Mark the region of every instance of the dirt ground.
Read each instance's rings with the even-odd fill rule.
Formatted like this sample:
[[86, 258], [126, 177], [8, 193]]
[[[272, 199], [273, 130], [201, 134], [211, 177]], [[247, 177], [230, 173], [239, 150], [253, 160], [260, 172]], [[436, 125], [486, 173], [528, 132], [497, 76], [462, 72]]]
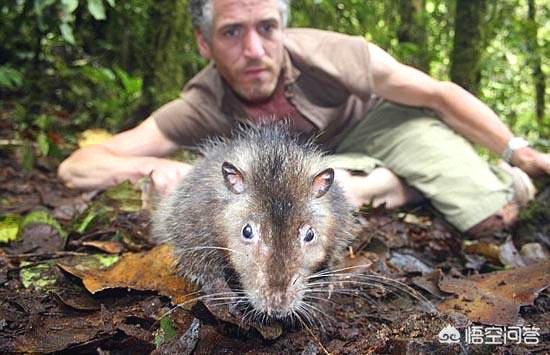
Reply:
[[[23, 170], [18, 148], [0, 149], [0, 236], [16, 229], [17, 239], [0, 244], [0, 353], [197, 354], [482, 354], [550, 354], [550, 294], [546, 288], [550, 283], [550, 187], [542, 185], [537, 200], [526, 211], [516, 228], [478, 240], [470, 240], [444, 223], [429, 206], [417, 206], [395, 211], [365, 208], [359, 215], [362, 230], [345, 263], [352, 275], [381, 275], [379, 279], [365, 278], [368, 282], [347, 287], [345, 292], [336, 292], [315, 306], [323, 310], [310, 320], [273, 326], [268, 336], [256, 327], [246, 327], [218, 321], [203, 304], [186, 299], [180, 307], [174, 307], [184, 292], [192, 293], [193, 286], [181, 281], [164, 281], [162, 263], [159, 272], [144, 263], [155, 249], [149, 238], [149, 211], [141, 209], [140, 194], [125, 195], [119, 191], [83, 194], [66, 189], [55, 177], [56, 160], [38, 159], [30, 171]], [[475, 330], [481, 331], [482, 345], [465, 336]], [[130, 265], [113, 269], [132, 255], [136, 256]], [[512, 329], [523, 331], [523, 339], [512, 338]], [[461, 340], [444, 338], [454, 331]], [[490, 328], [501, 336], [489, 338]], [[448, 325], [451, 332], [442, 332]]]

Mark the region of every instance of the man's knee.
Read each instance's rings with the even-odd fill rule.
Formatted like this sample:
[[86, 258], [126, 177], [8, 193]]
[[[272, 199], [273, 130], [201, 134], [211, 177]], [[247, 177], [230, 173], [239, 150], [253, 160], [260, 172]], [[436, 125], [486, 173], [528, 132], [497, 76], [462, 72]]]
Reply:
[[475, 237], [479, 237], [497, 232], [507, 228], [513, 225], [517, 221], [520, 207], [516, 201], [512, 201], [504, 206], [503, 208], [496, 213], [470, 228], [466, 233], [470, 235]]

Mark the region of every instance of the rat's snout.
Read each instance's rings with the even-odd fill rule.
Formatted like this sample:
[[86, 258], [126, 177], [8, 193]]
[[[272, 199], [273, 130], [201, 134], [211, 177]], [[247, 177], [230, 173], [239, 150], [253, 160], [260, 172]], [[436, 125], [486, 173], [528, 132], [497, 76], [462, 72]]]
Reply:
[[291, 314], [294, 307], [295, 297], [292, 296], [285, 292], [274, 292], [269, 296], [267, 301], [265, 305], [265, 312], [268, 316], [276, 318], [283, 318]]
[[281, 275], [274, 275], [270, 279], [271, 283], [266, 285], [266, 286], [263, 290], [263, 302], [260, 302], [258, 309], [266, 313], [268, 316], [276, 318], [283, 318], [288, 316], [297, 308], [301, 301], [302, 297], [300, 290], [299, 278], [298, 274], [292, 277], [281, 277]]
[[284, 316], [290, 312], [288, 305], [289, 304], [287, 294], [279, 292], [274, 292], [269, 298], [266, 307], [266, 312], [268, 316], [279, 317]]

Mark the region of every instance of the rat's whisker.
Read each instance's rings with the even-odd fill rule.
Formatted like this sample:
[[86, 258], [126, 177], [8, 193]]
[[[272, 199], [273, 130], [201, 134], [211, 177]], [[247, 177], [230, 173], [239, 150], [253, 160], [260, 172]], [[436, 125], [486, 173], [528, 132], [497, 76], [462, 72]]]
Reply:
[[423, 295], [405, 283], [381, 275], [365, 274], [352, 274], [333, 272], [325, 272], [323, 277], [328, 277], [328, 280], [322, 281], [310, 282], [309, 285], [314, 286], [322, 286], [324, 285], [332, 287], [333, 292], [344, 287], [340, 285], [355, 285], [373, 287], [379, 288], [394, 294], [405, 294], [414, 299], [420, 302], [421, 306], [429, 313], [437, 313], [437, 310], [433, 304]]

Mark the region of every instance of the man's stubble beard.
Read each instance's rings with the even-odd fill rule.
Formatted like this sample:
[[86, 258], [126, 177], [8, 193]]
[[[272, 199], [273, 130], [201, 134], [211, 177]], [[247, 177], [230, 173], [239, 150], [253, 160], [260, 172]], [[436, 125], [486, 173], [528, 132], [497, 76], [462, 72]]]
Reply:
[[[243, 85], [243, 87], [237, 88], [233, 88], [239, 97], [244, 100], [251, 103], [260, 102], [269, 99], [274, 92], [277, 86], [281, 71], [281, 67], [275, 68], [273, 64], [268, 64], [267, 67], [269, 71], [270, 79], [269, 81], [262, 80], [258, 79], [257, 82], [248, 83], [247, 85]], [[258, 65], [256, 64], [252, 65], [250, 64], [245, 68], [252, 68]], [[243, 74], [246, 69], [245, 69], [242, 70]]]

